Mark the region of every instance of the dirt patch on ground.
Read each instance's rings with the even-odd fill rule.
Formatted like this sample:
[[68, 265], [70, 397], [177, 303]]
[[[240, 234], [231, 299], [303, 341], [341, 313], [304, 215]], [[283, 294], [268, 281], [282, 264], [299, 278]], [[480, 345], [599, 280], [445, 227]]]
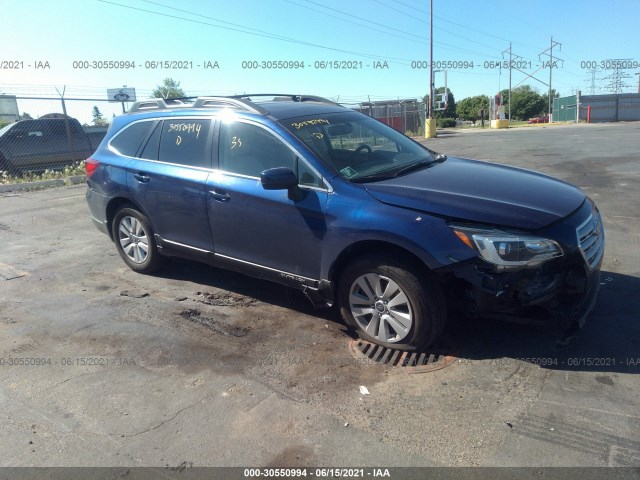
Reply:
[[207, 305], [216, 306], [241, 307], [252, 306], [258, 303], [258, 302], [255, 298], [231, 295], [227, 293], [196, 292], [196, 301]]
[[242, 337], [246, 336], [249, 332], [250, 328], [229, 325], [222, 323], [219, 319], [215, 319], [204, 315], [197, 309], [186, 309], [181, 311], [179, 315], [184, 318], [203, 326], [210, 330], [214, 331], [216, 333], [227, 336]]

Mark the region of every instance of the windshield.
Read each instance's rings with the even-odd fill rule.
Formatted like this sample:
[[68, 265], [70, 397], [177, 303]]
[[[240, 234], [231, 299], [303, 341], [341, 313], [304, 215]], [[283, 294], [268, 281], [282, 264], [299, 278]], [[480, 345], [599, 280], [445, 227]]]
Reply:
[[355, 112], [345, 112], [290, 119], [281, 122], [290, 131], [345, 178], [351, 181], [370, 181], [392, 177], [412, 164], [427, 164], [435, 159], [429, 150], [388, 126], [368, 116]]

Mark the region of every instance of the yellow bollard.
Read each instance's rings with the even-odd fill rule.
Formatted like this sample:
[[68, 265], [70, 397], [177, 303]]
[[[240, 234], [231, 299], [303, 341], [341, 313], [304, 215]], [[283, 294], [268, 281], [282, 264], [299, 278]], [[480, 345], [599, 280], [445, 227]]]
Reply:
[[425, 138], [436, 138], [437, 136], [436, 125], [436, 119], [434, 118], [431, 119], [427, 118], [425, 124]]
[[491, 120], [491, 123], [490, 128], [494, 129], [509, 128], [509, 120], [505, 119], [501, 119], [497, 120]]

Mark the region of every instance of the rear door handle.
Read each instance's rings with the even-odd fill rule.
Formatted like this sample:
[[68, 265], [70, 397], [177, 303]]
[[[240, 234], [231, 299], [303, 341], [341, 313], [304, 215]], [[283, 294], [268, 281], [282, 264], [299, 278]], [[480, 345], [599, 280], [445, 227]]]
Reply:
[[142, 172], [138, 172], [140, 173], [135, 173], [133, 176], [135, 179], [142, 183], [146, 183], [150, 181], [151, 179], [149, 176]]
[[208, 192], [213, 198], [215, 200], [219, 202], [225, 202], [229, 200], [230, 200], [230, 196], [225, 192], [227, 191], [220, 191], [212, 190]]

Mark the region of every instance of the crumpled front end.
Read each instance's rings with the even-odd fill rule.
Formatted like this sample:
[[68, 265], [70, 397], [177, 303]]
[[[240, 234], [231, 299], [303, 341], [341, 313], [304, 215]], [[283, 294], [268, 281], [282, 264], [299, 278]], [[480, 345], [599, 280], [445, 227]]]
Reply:
[[537, 231], [535, 235], [553, 240], [562, 247], [563, 255], [533, 266], [513, 267], [508, 268], [497, 266], [479, 257], [471, 261], [458, 264], [451, 272], [455, 278], [449, 290], [459, 292], [459, 286], [463, 285], [466, 313], [476, 316], [502, 317], [519, 320], [545, 320], [550, 317], [558, 321], [561, 327], [568, 329], [583, 325], [595, 304], [600, 284], [600, 273], [605, 247], [605, 237], [601, 217], [594, 203], [587, 199], [578, 210], [568, 217], [544, 229]]

